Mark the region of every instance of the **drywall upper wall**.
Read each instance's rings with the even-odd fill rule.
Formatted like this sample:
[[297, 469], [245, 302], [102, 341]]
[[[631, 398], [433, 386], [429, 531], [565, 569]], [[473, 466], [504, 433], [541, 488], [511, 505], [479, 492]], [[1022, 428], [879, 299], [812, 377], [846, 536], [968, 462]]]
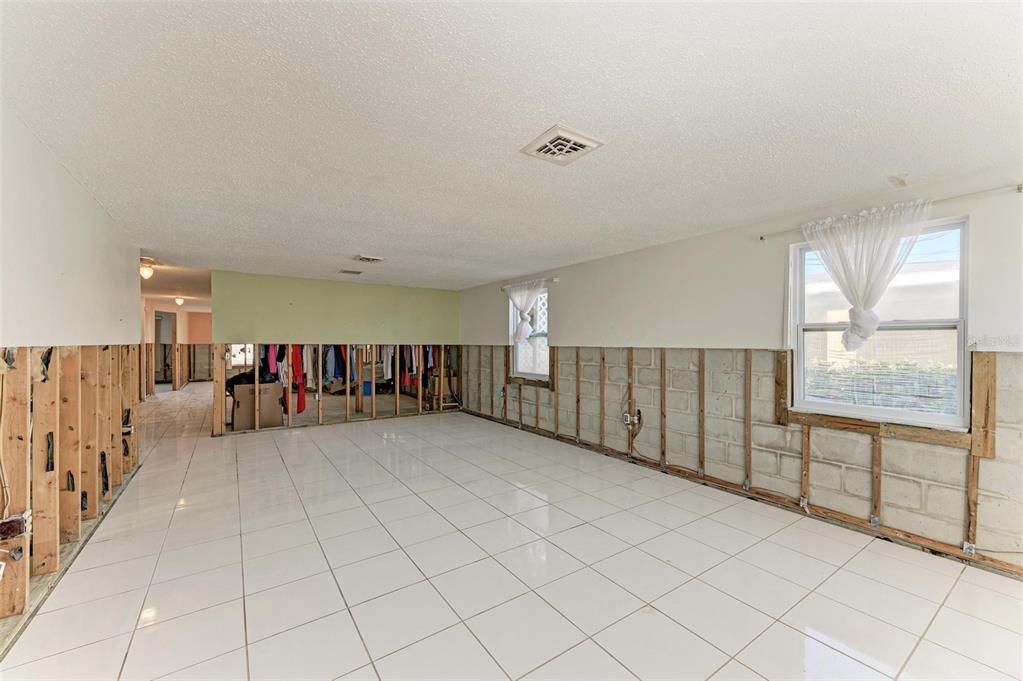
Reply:
[[187, 342], [191, 344], [208, 344], [212, 342], [212, 320], [211, 313], [205, 312], [187, 312], [188, 322], [188, 338]]
[[[799, 224], [800, 219], [789, 219], [705, 235], [539, 274], [559, 276], [559, 282], [550, 286], [550, 344], [568, 346], [694, 347], [778, 349], [784, 347], [789, 245], [801, 240], [798, 232], [789, 232], [759, 241], [757, 235], [791, 229]], [[930, 214], [934, 218], [969, 215], [968, 272], [968, 336], [978, 350], [1023, 351], [1023, 232], [1020, 194], [1006, 190], [935, 204]], [[497, 283], [461, 291], [462, 342], [468, 344], [508, 344], [508, 302]]]
[[459, 295], [458, 291], [339, 282], [323, 280], [214, 271], [212, 277], [213, 341], [229, 343], [254, 342], [327, 343], [424, 343], [455, 344], [459, 342]]
[[140, 288], [138, 272], [139, 249], [82, 186], [71, 176], [5, 102], [2, 111], [2, 201], [0, 219], [0, 346], [30, 346], [138, 343], [140, 335]]

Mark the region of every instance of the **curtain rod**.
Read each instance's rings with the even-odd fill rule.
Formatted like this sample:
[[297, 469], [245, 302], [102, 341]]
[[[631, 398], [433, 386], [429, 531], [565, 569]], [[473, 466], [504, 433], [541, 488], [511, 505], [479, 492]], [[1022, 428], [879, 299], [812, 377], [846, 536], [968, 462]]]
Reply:
[[558, 283], [560, 278], [556, 276], [552, 277], [541, 278], [534, 280], [528, 280], [511, 284], [505, 285], [499, 289], [503, 291], [512, 286], [516, 286], [529, 281], [542, 281], [545, 283]]
[[[1023, 183], [1020, 184], [1004, 185], [992, 188], [951, 196], [931, 201], [932, 204], [938, 204], [977, 195], [1013, 189], [1018, 193], [1023, 193]], [[758, 240], [762, 242], [779, 236], [796, 233], [801, 233], [801, 227], [797, 227], [788, 229], [759, 235]]]

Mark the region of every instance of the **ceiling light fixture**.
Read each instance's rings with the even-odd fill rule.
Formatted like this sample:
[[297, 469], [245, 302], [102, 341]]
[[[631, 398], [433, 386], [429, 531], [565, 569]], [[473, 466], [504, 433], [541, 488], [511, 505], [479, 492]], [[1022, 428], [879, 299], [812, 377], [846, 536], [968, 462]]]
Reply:
[[183, 305], [185, 301], [183, 297], [176, 297], [175, 296], [174, 301], [177, 306], [181, 306]]
[[140, 258], [139, 271], [140, 276], [145, 280], [149, 279], [154, 275], [155, 271], [154, 267], [156, 262], [153, 258], [145, 257]]
[[362, 254], [355, 256], [354, 260], [365, 263], [374, 264], [381, 262], [385, 259], [375, 256], [361, 255]]

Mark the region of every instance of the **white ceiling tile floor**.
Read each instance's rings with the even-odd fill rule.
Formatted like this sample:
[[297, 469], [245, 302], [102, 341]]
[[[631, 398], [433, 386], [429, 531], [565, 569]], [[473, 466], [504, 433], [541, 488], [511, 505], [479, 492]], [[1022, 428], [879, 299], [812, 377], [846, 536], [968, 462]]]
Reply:
[[[572, 446], [456, 413], [211, 439], [194, 436], [209, 427], [209, 386], [196, 384], [176, 393], [163, 393], [146, 404], [144, 465], [107, 521], [116, 523], [93, 539], [0, 664], [2, 679], [275, 679], [533, 679], [537, 680], [658, 679], [1009, 679], [1023, 676], [1023, 590], [1019, 582], [693, 483], [683, 484]], [[162, 474], [174, 484], [157, 485]]]

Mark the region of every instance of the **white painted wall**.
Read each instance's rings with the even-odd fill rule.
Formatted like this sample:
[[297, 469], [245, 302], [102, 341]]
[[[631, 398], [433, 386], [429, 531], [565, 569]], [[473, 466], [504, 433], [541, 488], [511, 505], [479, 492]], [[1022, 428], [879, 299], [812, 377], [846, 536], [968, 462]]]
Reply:
[[2, 111], [2, 204], [0, 208], [0, 346], [115, 344], [138, 343], [141, 330], [138, 265], [139, 249], [85, 189], [72, 177], [5, 102]]
[[[604, 346], [740, 348], [778, 349], [784, 347], [789, 245], [802, 240], [797, 232], [781, 234], [759, 242], [758, 235], [789, 230], [816, 215], [855, 210], [877, 202], [865, 202], [692, 238], [537, 274], [545, 276], [557, 275], [561, 281], [550, 286], [550, 343], [561, 346]], [[969, 215], [968, 334], [978, 350], [1023, 351], [1023, 224], [1020, 195], [1010, 189], [934, 204], [931, 218]], [[461, 342], [486, 345], [508, 343], [508, 303], [500, 288], [504, 281], [461, 291]]]

